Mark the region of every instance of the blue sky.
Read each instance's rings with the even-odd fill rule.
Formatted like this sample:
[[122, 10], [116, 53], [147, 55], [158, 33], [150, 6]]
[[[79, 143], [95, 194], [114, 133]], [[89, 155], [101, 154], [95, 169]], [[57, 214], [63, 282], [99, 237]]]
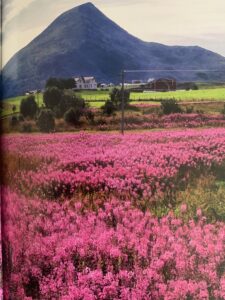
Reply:
[[[225, 57], [225, 0], [141, 0], [137, 1], [131, 0], [94, 0], [91, 2], [110, 18], [132, 34], [146, 41], [158, 42], [170, 45], [198, 45], [221, 54]], [[73, 7], [86, 2], [81, 0], [5, 0], [3, 12], [4, 24], [3, 65], [7, 62], [12, 55], [25, 46], [36, 36], [42, 32], [56, 17], [65, 11]]]

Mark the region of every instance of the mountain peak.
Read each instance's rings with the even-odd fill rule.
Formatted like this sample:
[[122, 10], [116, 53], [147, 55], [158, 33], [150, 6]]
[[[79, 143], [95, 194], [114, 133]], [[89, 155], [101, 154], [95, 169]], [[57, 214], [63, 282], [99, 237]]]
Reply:
[[100, 12], [98, 8], [91, 2], [87, 2], [78, 6], [76, 6], [69, 10], [64, 13], [67, 14], [73, 12], [82, 12], [87, 13], [96, 11]]
[[[118, 83], [120, 73], [122, 69], [170, 69], [183, 69], [187, 68], [196, 69], [203, 69], [206, 64], [208, 68], [219, 69], [225, 66], [225, 58], [205, 50], [191, 47], [170, 47], [159, 44], [144, 42], [137, 38], [131, 35], [111, 20], [94, 5], [90, 1], [79, 6], [73, 8], [59, 16], [38, 36], [24, 48], [17, 53], [6, 65], [3, 70], [4, 97], [9, 97], [17, 95], [21, 95], [27, 90], [32, 90], [42, 88], [49, 77], [63, 77], [68, 78], [74, 76], [95, 76], [99, 82], [113, 82]], [[188, 74], [188, 79], [181, 71], [177, 75], [179, 80], [194, 80], [199, 79], [195, 73]], [[211, 75], [208, 80], [218, 79]], [[164, 76], [167, 74], [159, 74], [158, 75]], [[221, 75], [220, 80], [225, 77]]]
[[82, 4], [79, 6], [77, 7], [92, 7], [96, 8], [96, 6], [91, 2], [87, 2], [83, 4]]

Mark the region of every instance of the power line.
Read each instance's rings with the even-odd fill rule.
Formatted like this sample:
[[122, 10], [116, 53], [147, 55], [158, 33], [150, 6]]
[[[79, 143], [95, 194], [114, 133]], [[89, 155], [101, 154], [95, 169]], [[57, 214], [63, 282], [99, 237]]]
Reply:
[[223, 73], [224, 72], [225, 74], [225, 70], [216, 70], [200, 69], [193, 70], [187, 69], [171, 69], [173, 70], [169, 69], [150, 69], [146, 70], [125, 70], [122, 72], [127, 73], [138, 73], [138, 72], [142, 73], [147, 72], [145, 73], [150, 72], [219, 72]]

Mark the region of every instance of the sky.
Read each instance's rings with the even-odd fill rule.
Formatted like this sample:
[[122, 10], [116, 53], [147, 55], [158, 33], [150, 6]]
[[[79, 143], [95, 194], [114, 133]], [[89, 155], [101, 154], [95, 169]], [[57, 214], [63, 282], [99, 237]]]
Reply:
[[[145, 41], [153, 42], [157, 42], [169, 45], [197, 45], [213, 51], [225, 56], [225, 0], [141, 0], [137, 1], [131, 0], [93, 0], [92, 3], [96, 5], [102, 12], [130, 33]], [[34, 38], [44, 30], [55, 18], [65, 11], [86, 2], [81, 0], [3, 0], [3, 65], [19, 50], [25, 46]]]

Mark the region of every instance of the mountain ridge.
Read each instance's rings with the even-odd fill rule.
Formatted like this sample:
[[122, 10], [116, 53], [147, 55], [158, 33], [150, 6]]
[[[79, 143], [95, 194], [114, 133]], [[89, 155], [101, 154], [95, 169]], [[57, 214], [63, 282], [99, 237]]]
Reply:
[[[197, 46], [169, 46], [158, 43], [150, 42], [146, 42], [132, 35], [111, 20], [90, 2], [77, 6], [63, 13], [59, 16], [40, 34], [36, 37], [26, 46], [15, 54], [9, 61], [3, 69], [3, 91], [4, 97], [8, 97], [23, 94], [25, 90], [30, 90], [38, 88], [43, 88], [46, 80], [50, 77], [69, 77], [83, 75], [92, 75], [96, 77], [98, 81], [112, 82], [119, 83], [120, 79], [119, 75], [122, 69], [182, 69], [186, 68], [191, 69], [221, 69], [221, 74], [225, 67], [225, 58], [218, 54]], [[178, 71], [177, 76], [182, 81], [186, 76], [188, 80], [197, 80], [201, 78], [196, 74], [189, 74], [185, 75]], [[219, 77], [219, 74], [206, 74], [208, 80]], [[158, 74], [167, 76], [169, 74]]]

